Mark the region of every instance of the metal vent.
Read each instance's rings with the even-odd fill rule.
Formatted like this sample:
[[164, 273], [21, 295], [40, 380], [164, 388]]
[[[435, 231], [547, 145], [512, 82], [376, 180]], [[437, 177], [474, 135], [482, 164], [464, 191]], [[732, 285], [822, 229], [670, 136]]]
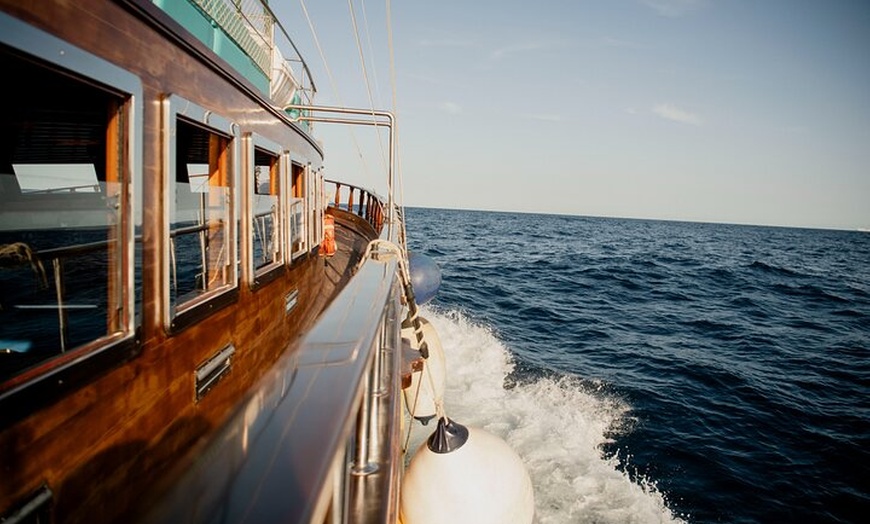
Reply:
[[47, 486], [44, 485], [35, 493], [22, 505], [6, 516], [0, 515], [0, 521], [4, 524], [48, 524], [50, 521], [50, 509], [53, 493]]
[[235, 351], [234, 345], [230, 344], [218, 352], [198, 367], [195, 372], [196, 394], [196, 401], [200, 400], [231, 370], [231, 358]]
[[285, 296], [285, 314], [289, 314], [296, 306], [298, 302], [299, 293], [298, 289], [292, 291]]

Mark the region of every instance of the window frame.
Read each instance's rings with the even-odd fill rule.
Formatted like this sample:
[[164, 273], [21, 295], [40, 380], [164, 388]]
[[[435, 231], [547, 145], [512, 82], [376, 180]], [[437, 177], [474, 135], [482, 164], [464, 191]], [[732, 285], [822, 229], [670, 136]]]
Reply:
[[[286, 195], [289, 186], [287, 172], [288, 156], [278, 143], [272, 141], [256, 133], [250, 132], [243, 138], [245, 153], [245, 209], [243, 213], [245, 220], [245, 231], [247, 239], [244, 248], [245, 271], [248, 276], [248, 284], [254, 289], [271, 281], [281, 274], [288, 259], [288, 232], [289, 220], [287, 219], [288, 199]], [[277, 203], [279, 208], [274, 226], [279, 229], [275, 236], [278, 246], [278, 259], [258, 268], [254, 259], [255, 233], [253, 223], [255, 216], [254, 201], [257, 195], [255, 179], [256, 157], [257, 150], [274, 157], [277, 163], [275, 176], [278, 186]]]
[[[307, 200], [309, 166], [291, 160], [288, 164], [288, 185], [286, 210], [287, 222], [286, 228], [289, 263], [293, 263], [308, 252], [307, 216], [308, 212]], [[293, 231], [297, 232], [296, 236], [300, 241], [300, 247], [294, 250], [293, 242], [294, 238]], [[293, 213], [297, 207], [301, 208], [298, 213]]]
[[[237, 300], [239, 292], [239, 254], [238, 223], [240, 216], [240, 140], [239, 126], [234, 122], [176, 94], [170, 94], [163, 97], [163, 153], [164, 201], [161, 276], [163, 320], [166, 332], [172, 336]], [[226, 162], [227, 178], [230, 182], [229, 199], [225, 231], [230, 247], [226, 252], [230, 258], [224, 266], [229, 268], [230, 273], [227, 283], [212, 290], [206, 290], [196, 297], [173, 305], [171, 289], [173, 275], [172, 264], [172, 217], [176, 215], [175, 186], [177, 178], [176, 165], [178, 126], [180, 121], [212, 134], [221, 136], [230, 141], [226, 149], [229, 156]]]
[[95, 379], [99, 375], [137, 354], [140, 350], [139, 337], [141, 318], [142, 297], [136, 298], [136, 276], [142, 276], [142, 265], [136, 254], [137, 230], [143, 223], [142, 193], [143, 183], [142, 163], [144, 99], [142, 81], [137, 75], [68, 42], [0, 12], [0, 44], [27, 60], [56, 74], [64, 76], [118, 98], [118, 114], [123, 114], [125, 122], [112, 131], [110, 122], [106, 124], [107, 144], [106, 155], [117, 159], [116, 173], [120, 179], [117, 195], [120, 201], [119, 224], [113, 231], [123, 239], [123, 246], [116, 252], [120, 259], [116, 262], [117, 280], [108, 283], [107, 293], [121, 293], [116, 303], [123, 305], [123, 315], [115, 322], [116, 330], [42, 361], [0, 383], [0, 427], [25, 416], [61, 395]]
[[324, 235], [324, 226], [325, 214], [327, 206], [325, 188], [324, 177], [322, 167], [315, 170], [313, 174], [315, 181], [315, 204], [316, 208], [315, 217], [315, 235], [314, 244], [319, 247], [322, 243]]

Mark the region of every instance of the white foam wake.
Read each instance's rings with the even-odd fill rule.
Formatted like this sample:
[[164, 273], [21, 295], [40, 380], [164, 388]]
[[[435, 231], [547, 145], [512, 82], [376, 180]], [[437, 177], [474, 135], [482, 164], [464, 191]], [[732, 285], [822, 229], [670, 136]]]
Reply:
[[[537, 524], [555, 524], [585, 522], [606, 523], [639, 523], [682, 522], [669, 511], [662, 496], [652, 484], [634, 484], [626, 474], [618, 470], [616, 458], [607, 459], [602, 456], [601, 445], [607, 443], [607, 434], [628, 420], [628, 407], [622, 400], [601, 392], [591, 392], [577, 380], [544, 378], [505, 389], [504, 382], [514, 366], [509, 352], [487, 327], [473, 324], [458, 312], [443, 313], [424, 308], [423, 315], [431, 321], [439, 334], [447, 360], [447, 388], [445, 394], [445, 410], [449, 417], [464, 425], [480, 427], [504, 439], [523, 459], [530, 473], [535, 490]], [[410, 449], [414, 451], [435, 427], [432, 423], [425, 427], [415, 422], [411, 436]]]

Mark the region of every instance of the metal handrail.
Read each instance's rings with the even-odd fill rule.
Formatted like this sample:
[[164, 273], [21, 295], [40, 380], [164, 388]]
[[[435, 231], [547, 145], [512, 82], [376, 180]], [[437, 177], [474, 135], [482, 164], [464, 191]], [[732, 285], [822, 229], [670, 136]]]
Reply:
[[[307, 104], [311, 104], [317, 91], [311, 72], [301, 53], [281, 22], [271, 9], [269, 5], [264, 2], [263, 5], [264, 9], [272, 18], [276, 26], [292, 48], [296, 57], [295, 61], [297, 61], [301, 64], [303, 71], [302, 81], [300, 85], [304, 93], [307, 93], [306, 100]], [[310, 86], [306, 88], [306, 80]], [[290, 59], [284, 59], [287, 61], [294, 61]]]
[[[61, 353], [67, 350], [69, 337], [67, 311], [71, 306], [65, 304], [65, 292], [66, 286], [64, 266], [64, 261], [70, 258], [105, 251], [118, 242], [115, 238], [98, 241], [46, 249], [31, 251], [31, 265], [44, 285], [48, 287], [48, 280], [43, 262], [50, 263], [53, 273], [53, 282], [55, 295], [57, 302], [56, 308], [58, 315], [58, 335]], [[137, 236], [135, 241], [141, 241], [141, 237]], [[22, 306], [18, 306], [24, 309], [29, 309]]]
[[285, 63], [297, 62], [301, 64], [303, 72], [301, 79], [293, 78], [303, 92], [303, 100], [307, 105], [312, 102], [316, 88], [309, 68], [299, 50], [278, 18], [264, 0], [192, 0], [244, 51], [273, 82], [272, 58], [273, 50], [280, 47], [276, 42], [274, 29], [277, 28], [294, 53], [289, 57], [282, 57]]
[[[395, 115], [388, 111], [379, 111], [371, 109], [290, 104], [282, 108], [286, 111], [301, 111], [301, 114], [293, 116], [292, 120], [296, 122], [313, 122], [380, 127], [386, 127], [389, 131], [389, 161], [387, 181], [388, 192], [387, 201], [387, 212], [388, 236], [393, 237], [393, 228], [397, 225], [397, 221], [394, 189], [396, 173], [396, 122]], [[321, 115], [340, 115], [338, 116], [319, 116]]]
[[268, 21], [264, 20], [264, 26], [262, 30], [253, 23], [252, 19], [257, 17], [258, 12], [265, 12], [259, 0], [247, 0], [243, 2], [236, 0], [193, 0], [203, 11], [209, 15], [212, 19], [257, 65], [264, 73], [269, 74], [271, 66], [271, 55], [272, 41], [271, 34], [267, 34]]
[[173, 238], [190, 234], [202, 232], [209, 230], [211, 226], [206, 223], [189, 226], [186, 226], [170, 230], [170, 237]]

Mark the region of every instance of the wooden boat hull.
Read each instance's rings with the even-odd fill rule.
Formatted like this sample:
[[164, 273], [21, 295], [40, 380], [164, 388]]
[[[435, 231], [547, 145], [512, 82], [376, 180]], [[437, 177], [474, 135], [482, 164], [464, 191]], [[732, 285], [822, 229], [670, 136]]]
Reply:
[[[369, 241], [380, 234], [372, 226], [347, 212], [335, 210], [338, 253], [328, 258], [319, 256], [316, 236], [311, 236], [303, 254], [286, 259], [260, 280], [246, 264], [240, 264], [239, 280], [230, 293], [180, 328], [166, 323], [167, 225], [166, 97], [179, 96], [229, 120], [240, 129], [280, 145], [294, 164], [316, 171], [322, 163], [322, 152], [312, 137], [273, 106], [245, 79], [231, 72], [224, 63], [152, 3], [144, 1], [105, 2], [100, 0], [27, 2], [0, 0], [0, 13], [36, 34], [50, 34], [54, 40], [36, 38], [34, 48], [59, 41], [135, 76], [141, 84], [140, 151], [142, 187], [138, 196], [142, 219], [137, 226], [137, 278], [141, 279], [141, 295], [137, 300], [135, 334], [127, 350], [111, 358], [100, 359], [98, 346], [79, 348], [1, 383], [0, 468], [0, 515], [10, 515], [46, 489], [52, 494], [46, 510], [56, 522], [114, 522], [127, 517], [153, 485], [180, 461], [194, 453], [236, 410], [252, 389], [283, 358], [295, 352], [301, 340], [349, 280]], [[197, 395], [197, 370], [228, 346], [233, 348], [230, 371], [204, 396]], [[240, 227], [240, 250], [251, 250], [253, 231]], [[29, 88], [47, 96], [64, 97], [64, 93], [36, 85]], [[27, 58], [29, 48], [6, 52]], [[310, 228], [316, 215], [308, 213]]]

